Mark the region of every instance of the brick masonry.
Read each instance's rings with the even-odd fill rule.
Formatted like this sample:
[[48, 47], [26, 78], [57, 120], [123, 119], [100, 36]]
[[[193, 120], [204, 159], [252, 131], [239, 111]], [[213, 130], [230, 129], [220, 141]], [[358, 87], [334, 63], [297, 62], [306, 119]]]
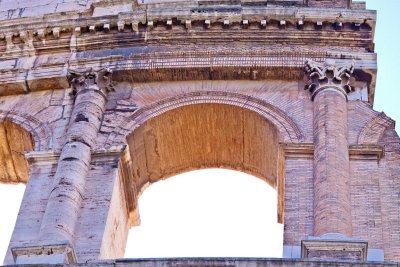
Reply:
[[[27, 181], [27, 187], [5, 263], [84, 263], [123, 257], [128, 229], [141, 221], [136, 200], [149, 184], [193, 168], [228, 167], [256, 175], [276, 188], [279, 198], [277, 220], [284, 224], [284, 246], [297, 247], [308, 237], [334, 233], [367, 241], [369, 248], [383, 250], [386, 261], [400, 261], [400, 182], [400, 141], [391, 118], [372, 109], [376, 74], [376, 57], [372, 49], [375, 13], [348, 1], [278, 1], [266, 6], [259, 0], [218, 2], [190, 1], [140, 4], [122, 1], [22, 1], [13, 9], [6, 0], [0, 3], [0, 25], [6, 34], [0, 39], [0, 84], [0, 156], [9, 163], [0, 165], [0, 181], [4, 183]], [[164, 265], [164, 261], [135, 262], [111, 261], [93, 264], [140, 265]], [[360, 256], [358, 252], [334, 253], [329, 257], [347, 259]], [[285, 261], [288, 266], [317, 266], [317, 262]], [[349, 266], [344, 262], [324, 261], [323, 266]], [[212, 6], [216, 11], [202, 18], [204, 5]], [[37, 255], [38, 248], [53, 252], [48, 258]], [[318, 66], [305, 71], [307, 57]], [[312, 251], [309, 256], [319, 258], [326, 252]], [[266, 266], [278, 266], [278, 260], [262, 262]], [[343, 64], [352, 63], [351, 70], [343, 72]], [[193, 11], [189, 13], [175, 5], [185, 5]], [[205, 261], [184, 262], [189, 265], [209, 263]], [[22, 166], [17, 176], [11, 166]], [[339, 12], [348, 14], [338, 23]], [[293, 10], [304, 15], [297, 17], [287, 10]], [[27, 149], [26, 162], [20, 157]], [[13, 135], [23, 136], [18, 142]], [[319, 73], [319, 80], [311, 73]]]

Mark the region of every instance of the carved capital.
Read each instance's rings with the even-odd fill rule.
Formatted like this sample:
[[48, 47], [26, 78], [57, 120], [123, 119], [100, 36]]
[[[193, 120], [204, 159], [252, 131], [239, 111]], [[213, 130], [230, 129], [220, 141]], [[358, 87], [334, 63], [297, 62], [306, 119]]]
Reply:
[[77, 71], [69, 69], [68, 72], [68, 77], [71, 84], [74, 90], [74, 94], [78, 94], [83, 91], [88, 90], [95, 90], [100, 91], [105, 94], [109, 92], [114, 90], [112, 78], [112, 70], [108, 69], [102, 69], [95, 72], [91, 67], [85, 71]]
[[336, 64], [334, 60], [327, 59], [324, 63], [321, 63], [310, 60], [305, 61], [306, 67], [306, 71], [309, 75], [309, 79], [305, 89], [310, 91], [312, 95], [313, 100], [317, 94], [325, 89], [334, 89], [338, 91], [344, 95], [347, 100], [347, 94], [353, 90], [351, 85], [352, 79], [352, 74], [354, 70], [354, 62], [348, 62], [340, 64]]

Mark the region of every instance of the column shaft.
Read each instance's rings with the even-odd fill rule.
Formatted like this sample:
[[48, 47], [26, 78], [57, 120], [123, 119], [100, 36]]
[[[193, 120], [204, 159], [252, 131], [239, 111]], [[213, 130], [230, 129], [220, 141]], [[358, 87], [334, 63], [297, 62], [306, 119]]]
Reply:
[[100, 127], [106, 101], [105, 95], [96, 84], [87, 89], [78, 91], [75, 102], [66, 138], [66, 142], [62, 150], [54, 179], [53, 188], [50, 195], [40, 230], [40, 240], [46, 244], [46, 241], [57, 242], [67, 241], [72, 245], [75, 227], [84, 194], [85, 181], [89, 168], [91, 160], [91, 150], [95, 142], [98, 131]]
[[347, 100], [344, 94], [334, 88], [330, 89], [328, 88], [318, 93], [314, 99], [314, 143], [315, 147], [314, 158], [314, 235], [319, 236], [329, 233], [338, 233], [350, 237], [352, 234], [351, 211], [351, 206], [349, 180], [349, 157], [347, 133], [348, 133], [347, 120]]

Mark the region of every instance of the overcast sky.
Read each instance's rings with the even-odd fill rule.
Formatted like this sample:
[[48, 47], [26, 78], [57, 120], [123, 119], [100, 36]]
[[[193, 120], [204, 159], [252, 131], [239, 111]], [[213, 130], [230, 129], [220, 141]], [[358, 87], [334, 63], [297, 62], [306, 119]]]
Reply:
[[[142, 220], [142, 230], [134, 229], [131, 234], [126, 256], [131, 257], [203, 256], [280, 256], [280, 249], [282, 242], [282, 226], [275, 223], [276, 217], [276, 193], [266, 184], [259, 179], [242, 174], [237, 175], [230, 171], [218, 170], [214, 171], [206, 170], [182, 175], [166, 181], [155, 184], [145, 191], [140, 201], [140, 209]], [[400, 37], [397, 24], [400, 11], [400, 0], [367, 0], [368, 9], [378, 9], [378, 22], [376, 36], [376, 50], [378, 54], [379, 71], [374, 108], [385, 113], [394, 119], [400, 122], [400, 96], [398, 82], [400, 55], [399, 49]], [[0, 228], [0, 262], [4, 255], [15, 220], [24, 187], [20, 186], [0, 186], [0, 205], [2, 217]], [[147, 236], [150, 231], [155, 235]], [[245, 196], [242, 192], [251, 192]], [[273, 231], [266, 232], [269, 228]], [[170, 207], [176, 208], [170, 211]]]

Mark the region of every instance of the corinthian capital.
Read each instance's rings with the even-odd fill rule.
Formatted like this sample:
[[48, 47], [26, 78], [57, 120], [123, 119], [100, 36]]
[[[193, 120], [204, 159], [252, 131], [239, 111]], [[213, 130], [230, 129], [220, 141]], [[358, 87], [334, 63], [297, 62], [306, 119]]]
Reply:
[[72, 86], [74, 90], [74, 94], [77, 94], [84, 90], [98, 90], [104, 93], [107, 93], [114, 90], [113, 86], [112, 77], [112, 71], [109, 69], [103, 69], [95, 71], [91, 68], [84, 71], [77, 71], [69, 69], [68, 72], [68, 77]]
[[309, 76], [309, 80], [307, 84], [305, 89], [310, 91], [312, 95], [312, 100], [320, 92], [326, 89], [333, 89], [337, 90], [343, 94], [347, 98], [347, 94], [352, 91], [351, 82], [351, 76], [354, 70], [354, 62], [349, 62], [338, 64], [333, 60], [328, 59], [323, 63], [319, 63], [314, 61], [308, 60], [306, 62], [306, 70]]

